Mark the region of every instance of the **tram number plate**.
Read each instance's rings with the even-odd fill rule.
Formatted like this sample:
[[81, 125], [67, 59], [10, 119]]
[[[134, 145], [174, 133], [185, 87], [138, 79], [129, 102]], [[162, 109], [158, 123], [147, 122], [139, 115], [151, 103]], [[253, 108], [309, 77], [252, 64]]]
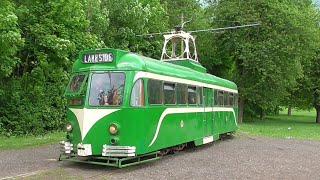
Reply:
[[83, 58], [83, 63], [87, 64], [92, 63], [108, 63], [113, 62], [114, 58], [114, 55], [111, 53], [97, 53], [95, 54], [85, 54]]
[[88, 156], [92, 155], [91, 144], [79, 144], [77, 148], [77, 154], [80, 156]]

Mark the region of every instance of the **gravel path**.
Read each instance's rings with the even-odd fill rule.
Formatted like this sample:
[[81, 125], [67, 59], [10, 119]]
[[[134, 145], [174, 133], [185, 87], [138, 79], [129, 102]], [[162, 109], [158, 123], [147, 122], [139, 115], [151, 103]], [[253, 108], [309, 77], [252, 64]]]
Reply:
[[173, 155], [169, 155], [155, 162], [140, 165], [122, 169], [118, 169], [100, 166], [65, 162], [59, 162], [52, 160], [58, 156], [58, 150], [57, 146], [50, 146], [34, 149], [29, 149], [13, 151], [0, 151], [0, 178], [33, 172], [38, 175], [40, 169], [46, 172], [53, 171], [57, 169], [62, 170], [71, 176], [79, 176], [85, 179], [93, 178], [94, 179], [163, 179], [266, 179], [320, 179], [320, 152], [320, 141], [314, 141], [287, 140], [279, 139], [274, 139], [255, 137], [249, 137], [243, 135], [234, 137], [234, 138], [187, 150]]

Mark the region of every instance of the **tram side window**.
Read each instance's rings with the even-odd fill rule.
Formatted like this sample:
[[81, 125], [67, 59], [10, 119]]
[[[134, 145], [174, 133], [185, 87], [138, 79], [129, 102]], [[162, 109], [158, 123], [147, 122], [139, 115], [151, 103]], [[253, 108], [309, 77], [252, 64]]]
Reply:
[[224, 92], [222, 91], [218, 91], [218, 104], [219, 106], [223, 106], [224, 104]]
[[194, 86], [188, 86], [188, 104], [196, 104], [197, 100], [196, 102], [197, 97], [196, 92], [196, 87]]
[[131, 95], [131, 100], [130, 102], [131, 106], [140, 107], [145, 105], [145, 101], [144, 88], [144, 84], [142, 79], [140, 79], [136, 81], [133, 87]]
[[215, 90], [214, 88], [214, 105], [216, 106], [220, 105], [218, 103], [218, 90]]
[[233, 93], [229, 93], [229, 106], [233, 106], [234, 104], [234, 94]]
[[229, 93], [228, 92], [224, 92], [224, 106], [229, 106]]
[[199, 105], [203, 105], [203, 88], [201, 87], [197, 87], [197, 104]]
[[175, 85], [174, 83], [164, 83], [163, 90], [164, 88], [164, 103], [167, 104], [176, 104]]
[[176, 90], [177, 92], [177, 104], [186, 104], [187, 102], [187, 85], [183, 84], [177, 84]]
[[163, 103], [162, 99], [163, 95], [162, 88], [163, 90], [162, 85], [162, 81], [150, 79], [148, 81], [148, 90], [149, 104], [161, 104]]

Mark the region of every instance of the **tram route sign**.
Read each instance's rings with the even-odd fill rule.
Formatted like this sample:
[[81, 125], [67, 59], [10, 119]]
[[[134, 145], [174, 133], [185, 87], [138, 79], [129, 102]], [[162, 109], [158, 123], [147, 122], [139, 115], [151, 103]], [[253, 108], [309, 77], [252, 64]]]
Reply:
[[109, 63], [113, 62], [114, 58], [114, 55], [111, 53], [95, 53], [93, 54], [85, 54], [83, 57], [83, 63], [87, 64], [91, 63], [89, 64], [100, 63]]

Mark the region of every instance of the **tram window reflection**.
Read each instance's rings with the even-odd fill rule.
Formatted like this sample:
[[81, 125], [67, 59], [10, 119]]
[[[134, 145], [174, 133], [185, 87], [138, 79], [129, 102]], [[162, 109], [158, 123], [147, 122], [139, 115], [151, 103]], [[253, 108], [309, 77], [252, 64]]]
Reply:
[[176, 89], [177, 93], [177, 104], [187, 104], [187, 85], [183, 84], [179, 84], [178, 82]]
[[196, 104], [197, 101], [195, 100], [197, 99], [196, 94], [196, 87], [194, 86], [189, 86], [188, 89], [188, 104]]
[[224, 106], [229, 106], [229, 93], [228, 92], [224, 92]]
[[214, 106], [218, 106], [219, 105], [218, 96], [218, 90], [214, 89]]
[[164, 83], [164, 88], [163, 86], [164, 92], [164, 100], [165, 104], [176, 104], [176, 100], [175, 85], [174, 83]]
[[224, 92], [222, 91], [218, 91], [218, 104], [219, 106], [223, 106], [224, 104]]
[[94, 73], [92, 76], [90, 91], [89, 104], [93, 106], [118, 106], [122, 104], [122, 103], [124, 88], [125, 77], [124, 73], [112, 73], [108, 72], [110, 73]]
[[197, 87], [197, 101], [198, 105], [203, 105], [203, 88], [201, 87]]
[[234, 94], [233, 93], [229, 93], [229, 105], [232, 106], [234, 105]]
[[77, 75], [73, 77], [69, 86], [69, 90], [72, 92], [78, 92], [80, 90], [81, 86], [82, 85], [85, 78], [85, 75]]
[[154, 104], [154, 105], [158, 104], [162, 104], [163, 102], [163, 100], [162, 81], [150, 79], [148, 81], [148, 90], [149, 104]]
[[131, 106], [133, 106], [140, 107], [145, 105], [144, 90], [144, 84], [142, 79], [140, 79], [136, 81], [134, 86], [133, 87], [131, 95], [131, 102], [130, 100]]

